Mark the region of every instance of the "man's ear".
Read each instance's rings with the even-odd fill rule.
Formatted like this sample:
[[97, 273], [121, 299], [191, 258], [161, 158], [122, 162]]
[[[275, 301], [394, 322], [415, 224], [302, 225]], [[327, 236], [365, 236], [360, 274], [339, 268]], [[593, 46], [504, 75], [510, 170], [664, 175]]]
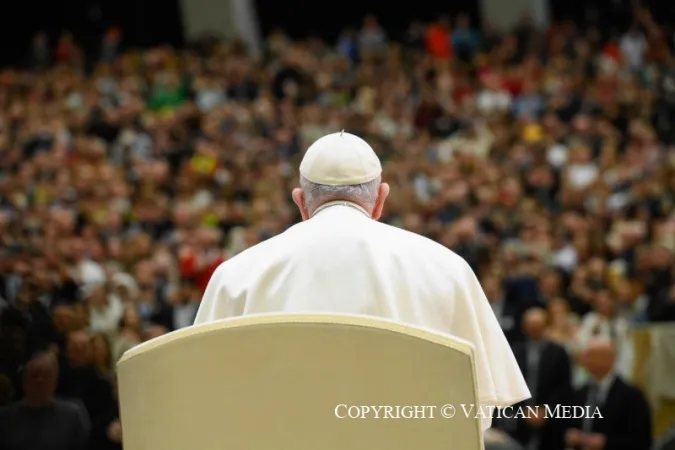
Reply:
[[295, 188], [292, 192], [292, 198], [294, 202], [298, 208], [301, 214], [303, 221], [309, 220], [309, 214], [305, 204], [304, 194], [300, 188]]
[[378, 189], [378, 195], [372, 214], [372, 218], [375, 220], [380, 220], [383, 210], [384, 204], [389, 194], [390, 190], [390, 186], [386, 183], [381, 183]]

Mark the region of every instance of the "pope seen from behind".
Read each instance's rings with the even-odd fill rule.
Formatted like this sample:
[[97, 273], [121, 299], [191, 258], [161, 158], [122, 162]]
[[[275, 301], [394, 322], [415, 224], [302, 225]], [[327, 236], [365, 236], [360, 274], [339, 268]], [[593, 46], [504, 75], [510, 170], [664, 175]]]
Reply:
[[[447, 248], [425, 237], [379, 222], [390, 187], [381, 180], [381, 164], [374, 150], [361, 138], [344, 131], [319, 138], [306, 152], [300, 166], [300, 187], [293, 190], [292, 197], [304, 220], [279, 235], [254, 246], [224, 262], [214, 273], [204, 294], [195, 322], [199, 324], [236, 316], [264, 313], [325, 313], [369, 315], [421, 327], [461, 338], [475, 345], [476, 373], [480, 406], [485, 408], [510, 406], [531, 397], [518, 365], [475, 274], [465, 260]], [[490, 426], [490, 419], [482, 421], [484, 429]]]

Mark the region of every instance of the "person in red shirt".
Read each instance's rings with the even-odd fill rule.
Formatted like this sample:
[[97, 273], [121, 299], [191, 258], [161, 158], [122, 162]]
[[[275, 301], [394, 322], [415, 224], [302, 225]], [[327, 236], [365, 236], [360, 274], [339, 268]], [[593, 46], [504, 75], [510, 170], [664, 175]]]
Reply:
[[69, 32], [64, 32], [59, 39], [56, 49], [55, 54], [56, 60], [60, 63], [65, 63], [71, 61], [74, 56], [75, 56], [76, 48], [74, 43], [72, 34]]
[[603, 54], [613, 60], [617, 62], [621, 62], [621, 52], [616, 37], [614, 37], [603, 47]]
[[518, 67], [509, 69], [504, 75], [502, 84], [504, 89], [510, 93], [514, 97], [518, 96], [522, 92], [524, 81], [523, 75], [523, 71], [522, 67]]
[[452, 53], [451, 36], [449, 22], [448, 18], [442, 18], [436, 22], [431, 24], [427, 29], [425, 37], [425, 43], [427, 51], [431, 56], [437, 59], [448, 59], [452, 57]]
[[218, 239], [211, 230], [205, 229], [199, 229], [179, 252], [179, 270], [182, 277], [193, 281], [202, 292], [204, 291], [212, 274], [221, 263], [225, 261], [225, 257], [224, 253], [217, 244]]

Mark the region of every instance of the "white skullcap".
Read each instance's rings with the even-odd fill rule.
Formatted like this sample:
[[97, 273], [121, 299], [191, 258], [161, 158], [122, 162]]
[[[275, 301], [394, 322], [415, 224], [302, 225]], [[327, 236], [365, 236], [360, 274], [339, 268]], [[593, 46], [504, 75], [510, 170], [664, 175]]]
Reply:
[[352, 134], [343, 132], [329, 134], [319, 139], [310, 146], [306, 152], [300, 165], [300, 173], [307, 180], [316, 184], [335, 186], [357, 185], [375, 180], [381, 175], [382, 170], [380, 161], [372, 148], [362, 139]]

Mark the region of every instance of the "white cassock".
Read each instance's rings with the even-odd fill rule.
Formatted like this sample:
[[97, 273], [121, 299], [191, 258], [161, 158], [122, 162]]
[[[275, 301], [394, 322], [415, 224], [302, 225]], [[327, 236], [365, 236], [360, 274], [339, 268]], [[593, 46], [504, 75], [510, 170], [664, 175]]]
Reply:
[[[196, 324], [237, 316], [261, 313], [337, 313], [370, 315], [431, 329], [467, 340], [475, 346], [478, 391], [481, 407], [508, 406], [531, 397], [530, 392], [497, 320], [475, 275], [464, 259], [436, 242], [416, 234], [375, 221], [355, 205], [344, 202], [333, 202], [323, 206], [308, 220], [293, 226], [283, 233], [248, 249], [222, 264], [214, 273], [208, 285], [196, 318]], [[489, 428], [491, 420], [483, 420], [484, 428]]]

